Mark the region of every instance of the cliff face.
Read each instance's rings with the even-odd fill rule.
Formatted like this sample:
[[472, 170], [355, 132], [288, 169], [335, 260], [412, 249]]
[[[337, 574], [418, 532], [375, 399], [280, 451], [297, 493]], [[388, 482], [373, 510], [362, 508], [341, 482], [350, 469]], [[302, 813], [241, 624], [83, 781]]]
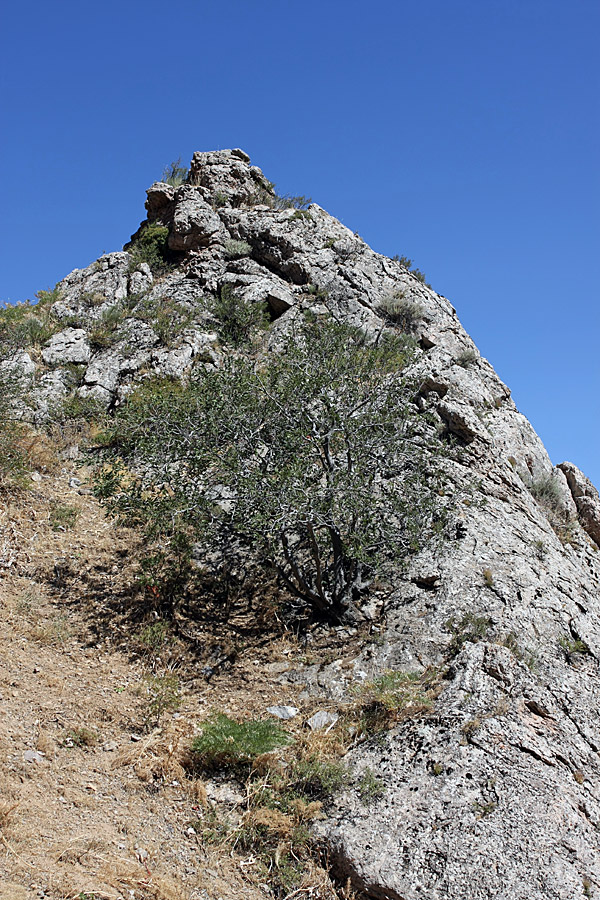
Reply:
[[[510, 393], [464, 331], [451, 304], [400, 263], [380, 255], [314, 203], [306, 209], [282, 208], [269, 183], [241, 150], [195, 153], [187, 184], [156, 183], [148, 190], [147, 217], [126, 251], [109, 254], [60, 282], [51, 310], [56, 329], [41, 351], [41, 363], [22, 350], [18, 359], [25, 378], [38, 370], [32, 405], [36, 417], [73, 393], [111, 408], [122, 403], [137, 382], [152, 373], [184, 378], [200, 366], [219, 367], [224, 354], [212, 315], [201, 298], [219, 295], [228, 284], [243, 299], [267, 306], [272, 320], [267, 337], [270, 352], [276, 352], [303, 309], [317, 310], [374, 334], [381, 328], [392, 297], [400, 300], [405, 327], [413, 331], [419, 346], [412, 373], [420, 386], [414, 402], [431, 412], [464, 449], [451, 474], [456, 485], [477, 484], [473, 501], [457, 510], [453, 534], [439, 549], [421, 551], [399, 577], [384, 605], [373, 603], [369, 613], [380, 623], [380, 638], [357, 656], [318, 669], [299, 666], [287, 679], [305, 684], [308, 694], [343, 698], [353, 684], [386, 670], [417, 671], [432, 665], [444, 672], [431, 714], [407, 720], [378, 740], [357, 745], [347, 760], [357, 775], [371, 771], [384, 781], [385, 792], [367, 805], [355, 787], [343, 791], [318, 829], [336, 867], [369, 897], [398, 899], [569, 898], [594, 896], [600, 885], [597, 845], [600, 816], [599, 658], [600, 504], [597, 491], [571, 462], [554, 468], [539, 438], [511, 400]], [[161, 238], [164, 269], [158, 276], [140, 256], [139, 245], [153, 230]]]

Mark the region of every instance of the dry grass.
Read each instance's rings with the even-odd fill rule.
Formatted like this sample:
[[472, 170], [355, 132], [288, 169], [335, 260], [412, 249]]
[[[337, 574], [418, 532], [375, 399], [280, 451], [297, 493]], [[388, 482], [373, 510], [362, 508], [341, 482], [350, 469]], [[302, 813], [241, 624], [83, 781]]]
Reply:
[[19, 806], [19, 802], [13, 802], [5, 800], [0, 800], [0, 832], [4, 835], [7, 833], [11, 824], [14, 819], [15, 813]]

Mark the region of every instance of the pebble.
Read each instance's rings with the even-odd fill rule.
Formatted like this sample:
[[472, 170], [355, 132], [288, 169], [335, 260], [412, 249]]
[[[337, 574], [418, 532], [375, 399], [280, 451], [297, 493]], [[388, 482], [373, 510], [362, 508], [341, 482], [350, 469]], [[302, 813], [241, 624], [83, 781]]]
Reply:
[[312, 731], [316, 731], [333, 727], [338, 720], [339, 716], [335, 713], [331, 713], [324, 710], [320, 710], [307, 720], [307, 724]]
[[23, 755], [25, 762], [40, 763], [44, 760], [45, 755], [43, 752], [36, 750], [26, 750]]
[[283, 720], [288, 720], [294, 718], [299, 713], [299, 709], [293, 706], [283, 705], [275, 705], [267, 708], [267, 712], [276, 717]]

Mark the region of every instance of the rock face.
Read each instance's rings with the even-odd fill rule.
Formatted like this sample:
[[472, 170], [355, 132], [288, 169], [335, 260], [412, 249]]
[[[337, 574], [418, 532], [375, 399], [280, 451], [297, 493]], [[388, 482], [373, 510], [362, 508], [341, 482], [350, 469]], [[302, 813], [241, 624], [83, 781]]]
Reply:
[[597, 849], [600, 824], [600, 682], [597, 675], [600, 656], [600, 500], [594, 487], [571, 462], [555, 468], [530, 424], [516, 409], [508, 390], [462, 328], [453, 306], [398, 262], [380, 255], [314, 203], [306, 210], [279, 208], [271, 185], [241, 150], [194, 154], [188, 182], [176, 188], [159, 182], [148, 190], [148, 222], [166, 227], [175, 269], [159, 276], [135, 256], [136, 234], [128, 252], [112, 253], [63, 280], [53, 312], [61, 327], [41, 351], [55, 390], [64, 390], [70, 365], [82, 367], [77, 392], [113, 407], [143, 378], [160, 374], [184, 379], [199, 366], [219, 366], [224, 352], [209, 301], [228, 286], [250, 302], [266, 305], [273, 319], [267, 343], [274, 353], [302, 310], [324, 311], [376, 335], [389, 321], [388, 309], [400, 299], [420, 348], [414, 368], [418, 407], [431, 413], [464, 449], [451, 474], [456, 485], [477, 485], [471, 500], [458, 507], [450, 536], [440, 551], [419, 553], [385, 600], [374, 598], [370, 614], [381, 622], [381, 639], [343, 667], [299, 668], [293, 675], [313, 695], [343, 697], [353, 681], [391, 669], [414, 673], [437, 666], [440, 687], [432, 709], [401, 723], [382, 739], [358, 745], [347, 758], [358, 779], [369, 769], [384, 781], [384, 794], [367, 803], [356, 786], [339, 795], [317, 828], [337, 869], [369, 897], [391, 900], [528, 900], [584, 898], [600, 892], [600, 865]]

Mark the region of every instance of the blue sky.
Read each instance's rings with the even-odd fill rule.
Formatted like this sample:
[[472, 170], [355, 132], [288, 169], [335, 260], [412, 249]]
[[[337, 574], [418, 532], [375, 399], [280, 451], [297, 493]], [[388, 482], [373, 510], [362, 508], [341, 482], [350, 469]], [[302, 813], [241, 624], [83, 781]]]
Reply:
[[37, 1], [5, 5], [0, 42], [2, 136], [1, 300], [23, 300], [110, 250], [119, 249], [144, 217], [144, 191], [178, 155], [187, 162], [194, 151], [241, 146], [282, 192], [308, 194], [382, 253], [410, 255], [438, 291], [448, 296], [483, 354], [491, 361], [546, 444], [553, 461], [572, 460], [600, 485], [599, 333], [600, 156], [598, 35], [600, 31], [600, 5], [594, 0], [372, 0], [368, 3], [351, 0], [242, 0], [181, 2], [171, 8], [154, 0], [110, 0], [101, 4]]

